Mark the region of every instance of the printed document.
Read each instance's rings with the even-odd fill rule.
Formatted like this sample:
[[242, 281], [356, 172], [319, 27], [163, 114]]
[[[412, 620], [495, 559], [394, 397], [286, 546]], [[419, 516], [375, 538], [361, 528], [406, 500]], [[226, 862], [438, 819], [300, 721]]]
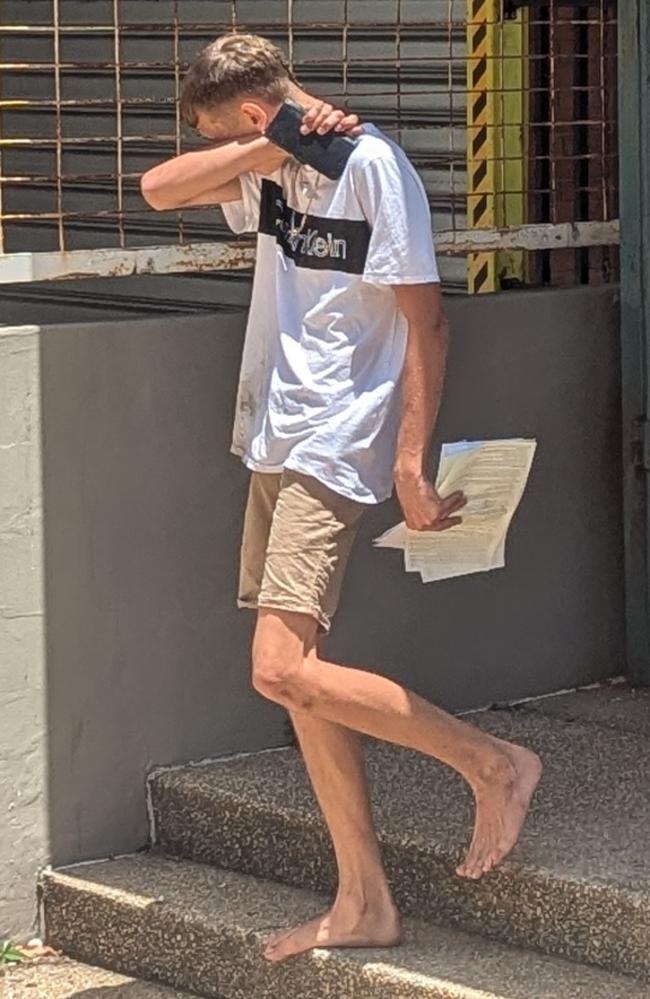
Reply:
[[435, 489], [442, 498], [458, 490], [464, 491], [468, 503], [459, 513], [463, 523], [443, 531], [411, 531], [403, 522], [374, 540], [376, 546], [403, 549], [406, 571], [419, 573], [425, 583], [504, 567], [507, 530], [525, 489], [536, 448], [536, 440], [516, 439], [443, 443]]

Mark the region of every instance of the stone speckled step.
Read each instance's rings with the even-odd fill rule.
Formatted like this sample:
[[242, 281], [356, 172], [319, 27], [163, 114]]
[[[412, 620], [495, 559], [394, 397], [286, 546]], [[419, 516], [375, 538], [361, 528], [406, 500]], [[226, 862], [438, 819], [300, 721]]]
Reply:
[[4, 999], [192, 999], [189, 993], [182, 992], [149, 982], [139, 980], [99, 968], [74, 962], [66, 957], [33, 960], [0, 972], [0, 996]]
[[[650, 711], [650, 700], [609, 689], [542, 701], [516, 710], [487, 711], [471, 719], [496, 735], [534, 747], [543, 759], [546, 772], [520, 843], [506, 863], [476, 883], [457, 878], [454, 869], [470, 837], [473, 811], [470, 794], [456, 775], [421, 754], [368, 739], [366, 745], [371, 795], [389, 876], [400, 911], [420, 918], [650, 980], [650, 866], [646, 860], [650, 814], [648, 729], [639, 723]], [[336, 881], [332, 850], [297, 750], [283, 749], [154, 774], [149, 783], [157, 849], [166, 854], [204, 862], [317, 891], [331, 891]]]
[[406, 919], [404, 944], [391, 949], [317, 950], [275, 966], [265, 961], [261, 952], [268, 933], [312, 917], [324, 909], [324, 898], [308, 892], [199, 864], [140, 855], [42, 875], [41, 888], [48, 942], [77, 959], [114, 968], [123, 973], [157, 981], [214, 999], [423, 999], [647, 999], [647, 985], [596, 969], [512, 948], [477, 937]]

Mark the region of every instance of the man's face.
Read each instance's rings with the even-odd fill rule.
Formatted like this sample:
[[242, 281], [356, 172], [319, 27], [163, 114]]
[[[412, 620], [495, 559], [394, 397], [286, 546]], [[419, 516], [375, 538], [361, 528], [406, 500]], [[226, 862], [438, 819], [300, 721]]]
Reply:
[[225, 141], [234, 139], [253, 131], [250, 121], [242, 122], [238, 109], [226, 108], [198, 109], [197, 114], [197, 122], [194, 130], [204, 138], [211, 141]]
[[211, 141], [230, 141], [254, 134], [261, 134], [277, 111], [276, 107], [265, 102], [246, 100], [240, 104], [224, 105], [217, 108], [198, 110], [195, 129], [202, 137]]

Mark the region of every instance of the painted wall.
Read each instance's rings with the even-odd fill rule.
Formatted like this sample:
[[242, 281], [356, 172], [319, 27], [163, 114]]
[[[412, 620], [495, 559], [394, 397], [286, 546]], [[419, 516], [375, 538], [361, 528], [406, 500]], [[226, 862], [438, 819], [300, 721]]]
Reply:
[[11, 332], [0, 327], [0, 940], [14, 928], [26, 928], [33, 917], [35, 872], [49, 858], [48, 801], [48, 734], [43, 577], [43, 521], [41, 467], [42, 463], [39, 332], [26, 326]]
[[[0, 712], [12, 722], [3, 728], [0, 804], [11, 811], [11, 828], [0, 845], [3, 923], [24, 927], [31, 916], [35, 869], [44, 858], [60, 863], [134, 849], [146, 840], [143, 781], [149, 767], [283, 743], [284, 715], [249, 689], [248, 648], [252, 615], [234, 607], [239, 539], [247, 474], [227, 451], [244, 317], [215, 314], [95, 323], [69, 322], [18, 335], [4, 330], [0, 394], [15, 416], [15, 447], [2, 448], [3, 546], [3, 630], [0, 637]], [[612, 290], [583, 289], [449, 300], [453, 337], [448, 384], [437, 440], [536, 434], [540, 448], [527, 494], [512, 529], [505, 571], [425, 586], [403, 572], [398, 553], [373, 550], [368, 540], [399, 516], [391, 502], [370, 513], [353, 554], [331, 650], [337, 658], [393, 675], [446, 707], [458, 709], [565, 688], [617, 674], [623, 667], [623, 618], [618, 303]], [[15, 350], [17, 369], [3, 362]]]

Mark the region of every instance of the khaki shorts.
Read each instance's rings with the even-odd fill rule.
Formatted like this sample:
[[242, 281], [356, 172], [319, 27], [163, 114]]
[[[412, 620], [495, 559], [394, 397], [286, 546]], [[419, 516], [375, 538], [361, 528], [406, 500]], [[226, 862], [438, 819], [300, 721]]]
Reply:
[[316, 619], [322, 631], [328, 631], [338, 603], [343, 577], [352, 545], [365, 505], [339, 495], [312, 477], [286, 470], [282, 474], [252, 472], [243, 530], [238, 606], [251, 608], [266, 607], [308, 614]]

